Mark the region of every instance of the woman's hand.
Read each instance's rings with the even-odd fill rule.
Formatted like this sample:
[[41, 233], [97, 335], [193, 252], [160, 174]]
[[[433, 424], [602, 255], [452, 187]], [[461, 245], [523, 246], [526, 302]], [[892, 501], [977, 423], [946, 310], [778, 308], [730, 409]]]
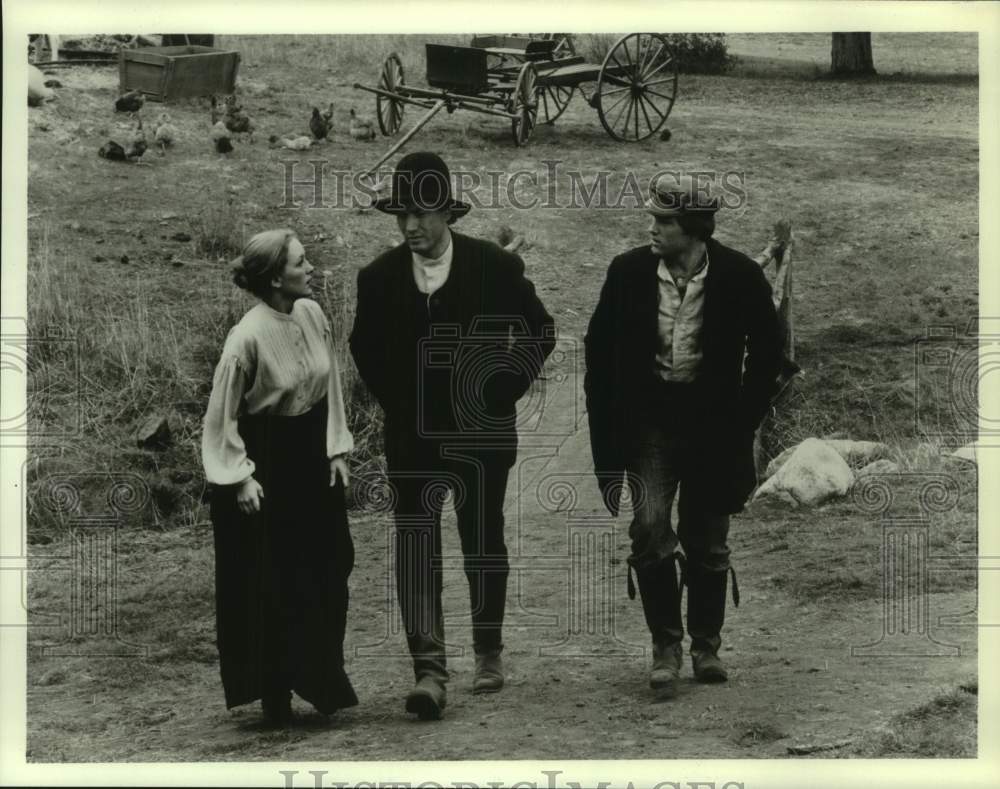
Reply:
[[249, 515], [260, 511], [261, 507], [261, 501], [264, 497], [264, 492], [262, 486], [251, 476], [241, 484], [237, 492], [236, 499], [238, 507], [242, 513]]
[[350, 480], [349, 470], [344, 455], [338, 455], [330, 459], [330, 486], [336, 486], [338, 476], [339, 476], [346, 491], [349, 486]]

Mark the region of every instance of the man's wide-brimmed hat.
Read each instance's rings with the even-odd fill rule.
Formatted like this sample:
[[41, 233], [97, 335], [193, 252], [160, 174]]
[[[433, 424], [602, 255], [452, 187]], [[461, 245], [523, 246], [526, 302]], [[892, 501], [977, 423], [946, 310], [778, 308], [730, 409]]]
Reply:
[[644, 204], [644, 210], [654, 216], [673, 217], [691, 213], [714, 213], [720, 209], [720, 199], [713, 195], [707, 183], [700, 183], [690, 176], [666, 173], [660, 175], [651, 187], [649, 198]]
[[415, 152], [405, 156], [400, 160], [392, 177], [390, 196], [376, 200], [373, 207], [387, 214], [404, 214], [415, 210], [424, 212], [446, 210], [451, 210], [451, 222], [469, 213], [471, 205], [453, 198], [449, 169], [439, 155], [429, 152]]

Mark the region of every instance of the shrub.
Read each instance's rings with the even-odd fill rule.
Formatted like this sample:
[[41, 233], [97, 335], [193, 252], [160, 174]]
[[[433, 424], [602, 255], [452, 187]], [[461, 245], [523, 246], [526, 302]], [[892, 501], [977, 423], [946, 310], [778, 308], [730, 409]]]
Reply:
[[734, 56], [729, 55], [725, 35], [720, 33], [693, 33], [689, 34], [671, 34], [665, 35], [677, 60], [679, 69], [683, 73], [720, 74], [730, 70], [736, 61]]
[[[725, 34], [717, 33], [686, 33], [682, 34], [663, 34], [678, 65], [679, 71], [683, 73], [718, 74], [725, 73], [735, 64], [736, 58], [729, 54]], [[602, 63], [609, 50], [614, 46], [620, 36], [609, 34], [594, 34], [579, 37], [578, 50], [589, 62]]]

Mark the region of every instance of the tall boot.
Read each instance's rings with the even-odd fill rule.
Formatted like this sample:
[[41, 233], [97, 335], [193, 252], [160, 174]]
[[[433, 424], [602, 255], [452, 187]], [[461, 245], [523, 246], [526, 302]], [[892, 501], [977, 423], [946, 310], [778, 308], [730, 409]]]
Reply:
[[[678, 583], [676, 559], [678, 555], [674, 555], [650, 564], [636, 566], [630, 561], [630, 570], [635, 569], [644, 615], [652, 637], [653, 655], [652, 669], [650, 675], [650, 686], [668, 696], [676, 694], [682, 658], [682, 648], [683, 628], [681, 616], [681, 591]], [[630, 586], [630, 596], [634, 596], [634, 590]]]
[[724, 682], [728, 679], [728, 673], [718, 654], [721, 643], [720, 635], [725, 615], [728, 574], [733, 573], [733, 603], [738, 606], [739, 598], [734, 572], [731, 567], [720, 569], [710, 568], [689, 559], [685, 574], [685, 581], [688, 588], [687, 620], [688, 632], [692, 639], [691, 652], [693, 670], [697, 680], [705, 683]]

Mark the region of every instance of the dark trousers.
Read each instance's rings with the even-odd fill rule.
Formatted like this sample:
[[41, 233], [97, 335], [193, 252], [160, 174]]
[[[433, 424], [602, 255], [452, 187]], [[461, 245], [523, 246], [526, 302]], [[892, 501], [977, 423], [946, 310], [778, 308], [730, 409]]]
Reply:
[[[680, 590], [674, 576], [672, 562], [679, 543], [684, 555], [684, 570], [681, 583], [688, 587], [687, 627], [694, 647], [718, 650], [724, 616], [727, 573], [730, 569], [728, 544], [729, 516], [714, 513], [702, 505], [703, 498], [687, 495], [684, 478], [691, 468], [691, 460], [698, 436], [696, 413], [698, 405], [685, 385], [657, 384], [651, 387], [649, 400], [638, 407], [629, 444], [628, 477], [633, 504], [633, 518], [629, 530], [632, 551], [628, 561], [637, 573], [648, 620], [650, 616], [650, 602], [655, 602], [656, 622], [650, 621], [650, 627], [668, 642], [680, 641], [683, 636], [680, 621]], [[678, 514], [676, 531], [673, 524], [672, 512], [676, 497]]]
[[403, 461], [390, 461], [389, 477], [395, 501], [397, 596], [417, 679], [427, 675], [447, 679], [442, 601], [441, 512], [450, 490], [454, 504], [471, 603], [473, 644], [477, 654], [501, 650], [509, 562], [504, 537], [503, 505], [509, 471], [507, 460], [492, 458], [486, 449], [468, 453], [423, 441], [422, 446]]

